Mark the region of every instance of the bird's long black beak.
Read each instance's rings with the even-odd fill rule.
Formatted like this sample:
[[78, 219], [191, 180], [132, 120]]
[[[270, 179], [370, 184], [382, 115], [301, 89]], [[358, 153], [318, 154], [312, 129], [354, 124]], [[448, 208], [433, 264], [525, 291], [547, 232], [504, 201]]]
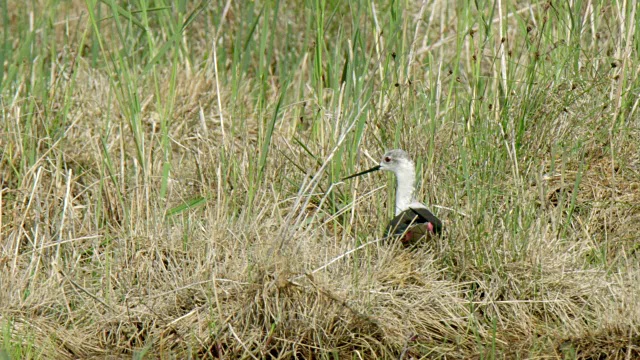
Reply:
[[381, 165], [378, 165], [374, 167], [364, 171], [348, 176], [342, 179], [342, 181], [363, 175], [374, 171], [380, 170]]

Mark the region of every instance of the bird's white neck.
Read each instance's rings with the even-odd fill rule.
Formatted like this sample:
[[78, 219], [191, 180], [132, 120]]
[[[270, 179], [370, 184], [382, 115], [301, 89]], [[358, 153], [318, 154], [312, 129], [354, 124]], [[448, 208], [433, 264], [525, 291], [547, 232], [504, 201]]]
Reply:
[[395, 214], [398, 215], [409, 208], [412, 203], [416, 202], [414, 197], [415, 185], [415, 169], [411, 166], [396, 172], [397, 186], [395, 204]]

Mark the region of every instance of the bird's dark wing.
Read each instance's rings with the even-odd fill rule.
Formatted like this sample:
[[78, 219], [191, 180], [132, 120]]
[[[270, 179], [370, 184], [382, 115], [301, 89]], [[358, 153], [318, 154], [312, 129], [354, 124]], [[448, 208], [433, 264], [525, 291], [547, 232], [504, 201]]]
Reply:
[[411, 208], [407, 211], [410, 211], [415, 214], [419, 216], [419, 223], [425, 223], [430, 222], [433, 226], [433, 230], [435, 234], [439, 234], [442, 232], [443, 228], [442, 222], [432, 213], [428, 209], [424, 208]]
[[[440, 234], [443, 228], [442, 223], [438, 218], [425, 208], [409, 208], [393, 218], [388, 225], [385, 233], [388, 235], [398, 236], [410, 231], [412, 233], [411, 238], [416, 238], [432, 232], [435, 234]], [[432, 230], [429, 229], [428, 224], [429, 222], [432, 226]]]

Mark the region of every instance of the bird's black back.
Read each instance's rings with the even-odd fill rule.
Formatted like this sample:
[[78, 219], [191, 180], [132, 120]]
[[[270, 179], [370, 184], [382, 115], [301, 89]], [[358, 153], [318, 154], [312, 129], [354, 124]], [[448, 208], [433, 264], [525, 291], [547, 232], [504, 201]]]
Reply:
[[391, 220], [386, 229], [386, 235], [402, 235], [409, 227], [418, 226], [422, 224], [431, 223], [433, 226], [433, 230], [435, 234], [441, 234], [443, 229], [442, 223], [435, 215], [425, 208], [409, 208], [396, 216]]

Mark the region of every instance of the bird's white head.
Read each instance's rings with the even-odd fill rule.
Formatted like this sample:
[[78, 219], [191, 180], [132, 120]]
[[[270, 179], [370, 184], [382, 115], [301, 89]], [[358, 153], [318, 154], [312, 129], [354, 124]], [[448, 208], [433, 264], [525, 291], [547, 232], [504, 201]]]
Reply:
[[414, 197], [415, 187], [415, 166], [408, 153], [400, 149], [397, 149], [389, 151], [383, 155], [381, 162], [379, 166], [380, 170], [392, 171], [396, 176], [397, 181], [396, 198], [396, 215], [412, 206], [412, 205], [421, 207], [424, 205], [417, 203]]
[[425, 207], [424, 205], [416, 201], [414, 197], [415, 187], [415, 166], [408, 153], [400, 149], [395, 149], [385, 153], [382, 158], [380, 164], [372, 168], [347, 177], [342, 180], [345, 180], [379, 170], [392, 171], [396, 176], [397, 181], [396, 196], [396, 215], [404, 211], [411, 207]]
[[398, 177], [408, 174], [415, 175], [415, 167], [414, 163], [411, 159], [406, 151], [399, 149], [391, 150], [384, 154], [380, 163], [380, 170], [384, 170], [394, 172]]

